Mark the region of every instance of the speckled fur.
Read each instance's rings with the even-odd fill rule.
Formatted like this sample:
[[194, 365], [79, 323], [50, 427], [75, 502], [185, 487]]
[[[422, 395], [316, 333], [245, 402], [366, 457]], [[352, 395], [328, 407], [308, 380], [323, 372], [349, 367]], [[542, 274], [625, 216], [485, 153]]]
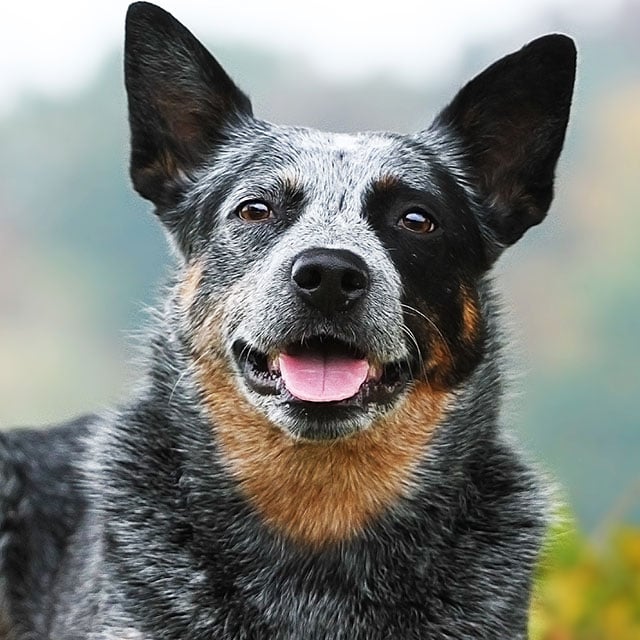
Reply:
[[[543, 38], [495, 64], [467, 85], [427, 130], [408, 136], [386, 133], [332, 134], [262, 122], [252, 116], [250, 103], [191, 34], [160, 8], [136, 2], [128, 14], [125, 63], [132, 135], [132, 176], [135, 189], [153, 202], [177, 254], [177, 271], [148, 339], [147, 373], [130, 403], [112, 412], [46, 430], [22, 430], [0, 434], [0, 638], [15, 640], [411, 640], [525, 639], [532, 575], [546, 526], [547, 504], [544, 487], [504, 433], [500, 412], [504, 380], [499, 308], [491, 288], [491, 267], [502, 251], [544, 218], [551, 201], [555, 165], [563, 143], [573, 84], [575, 49], [563, 35]], [[366, 403], [342, 416], [304, 413], [275, 395], [260, 394], [247, 385], [231, 348], [238, 340], [267, 353], [286, 343], [322, 333], [361, 346], [371, 362], [408, 361], [413, 377], [393, 400]], [[338, 317], [319, 314], [300, 301], [289, 285], [291, 265], [301, 250], [313, 247], [350, 250], [364, 260], [371, 275], [368, 293], [355, 309]], [[434, 212], [439, 232], [422, 237], [401, 228], [400, 216], [417, 207]], [[257, 198], [271, 203], [275, 213], [266, 224], [243, 223], [235, 213], [242, 202]]]

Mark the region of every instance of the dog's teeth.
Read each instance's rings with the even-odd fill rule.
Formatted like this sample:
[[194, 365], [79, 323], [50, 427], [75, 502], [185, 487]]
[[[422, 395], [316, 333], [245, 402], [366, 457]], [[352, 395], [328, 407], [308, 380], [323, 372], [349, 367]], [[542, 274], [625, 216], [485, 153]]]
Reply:
[[272, 378], [280, 377], [280, 371], [278, 363], [278, 354], [273, 355], [268, 357], [268, 363], [267, 361], [268, 368], [269, 374], [270, 372]]
[[370, 364], [369, 369], [367, 375], [367, 382], [372, 381], [377, 381], [381, 378], [382, 374], [382, 368], [378, 365]]

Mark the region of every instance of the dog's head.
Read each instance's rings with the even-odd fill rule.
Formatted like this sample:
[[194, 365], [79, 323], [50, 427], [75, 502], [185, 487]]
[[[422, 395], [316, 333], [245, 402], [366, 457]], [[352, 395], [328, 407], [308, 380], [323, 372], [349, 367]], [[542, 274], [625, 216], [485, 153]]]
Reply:
[[364, 430], [395, 411], [417, 390], [434, 395], [446, 393], [465, 381], [485, 354], [486, 332], [479, 284], [501, 251], [542, 220], [551, 204], [555, 167], [565, 136], [575, 71], [575, 50], [571, 39], [560, 35], [544, 36], [494, 64], [466, 85], [427, 129], [411, 136], [386, 133], [334, 134], [270, 124], [253, 117], [250, 102], [195, 37], [163, 10], [145, 3], [135, 3], [128, 13], [125, 67], [132, 137], [131, 173], [136, 190], [154, 204], [184, 263], [174, 307], [177, 331], [188, 344], [191, 362], [203, 385], [219, 391], [234, 389], [240, 399], [283, 431], [303, 439], [329, 439]]

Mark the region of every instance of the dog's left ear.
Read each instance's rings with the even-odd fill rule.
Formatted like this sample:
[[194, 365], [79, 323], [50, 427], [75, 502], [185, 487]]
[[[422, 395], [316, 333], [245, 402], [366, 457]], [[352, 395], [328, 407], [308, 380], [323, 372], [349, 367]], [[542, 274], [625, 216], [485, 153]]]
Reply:
[[499, 60], [468, 83], [436, 119], [432, 128], [446, 127], [461, 141], [477, 180], [481, 197], [489, 216], [487, 221], [501, 246], [511, 245], [520, 238], [529, 227], [543, 221], [552, 201], [555, 168], [564, 140], [569, 114], [575, 76], [576, 50], [572, 39], [562, 35], [549, 35], [535, 40], [518, 51]]
[[198, 40], [180, 23], [164, 10], [148, 2], [136, 2], [129, 7], [126, 20], [125, 57], [125, 81], [128, 95], [131, 136], [131, 176], [136, 191], [160, 207], [170, 206], [175, 203], [187, 176], [213, 152], [229, 130], [243, 118], [252, 116], [251, 102], [236, 86], [218, 63]]

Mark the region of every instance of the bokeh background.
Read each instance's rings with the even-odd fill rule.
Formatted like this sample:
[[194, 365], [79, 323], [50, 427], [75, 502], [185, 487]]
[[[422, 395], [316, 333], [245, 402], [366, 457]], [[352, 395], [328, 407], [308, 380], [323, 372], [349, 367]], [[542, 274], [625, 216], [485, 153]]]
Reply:
[[[515, 341], [515, 380], [505, 419], [556, 483], [565, 502], [564, 520], [550, 537], [550, 549], [541, 569], [532, 625], [532, 636], [540, 640], [623, 640], [640, 638], [640, 211], [640, 3], [633, 0], [548, 0], [432, 3], [397, 0], [390, 6], [331, 0], [303, 3], [290, 1], [222, 3], [173, 0], [161, 3], [206, 42], [237, 82], [251, 95], [258, 117], [337, 130], [390, 129], [405, 132], [423, 128], [463, 83], [490, 63], [540, 34], [557, 31], [573, 35], [579, 47], [578, 82], [569, 133], [559, 168], [556, 199], [546, 223], [534, 229], [500, 261], [496, 274]], [[5, 3], [0, 29], [0, 428], [55, 422], [117, 403], [136, 378], [135, 356], [148, 305], [153, 305], [171, 261], [161, 231], [147, 204], [132, 193], [127, 176], [128, 133], [121, 67], [123, 23], [127, 2], [92, 3], [61, 0], [55, 3]]]

